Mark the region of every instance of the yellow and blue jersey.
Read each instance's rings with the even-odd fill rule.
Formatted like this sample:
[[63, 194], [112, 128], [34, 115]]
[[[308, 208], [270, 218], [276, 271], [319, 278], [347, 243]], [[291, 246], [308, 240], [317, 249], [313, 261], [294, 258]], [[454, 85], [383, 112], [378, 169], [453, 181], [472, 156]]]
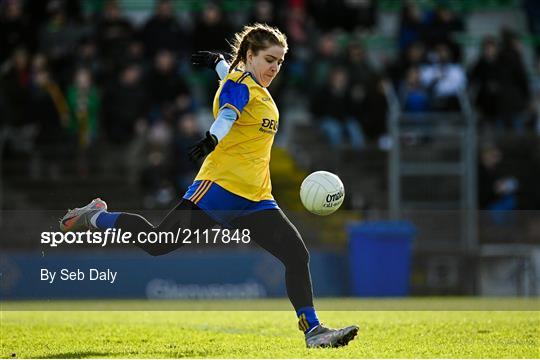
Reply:
[[216, 118], [220, 109], [229, 108], [235, 111], [238, 117], [227, 135], [219, 142], [214, 151], [207, 156], [195, 180], [214, 182], [224, 189], [234, 194], [252, 201], [273, 200], [269, 166], [271, 149], [279, 124], [279, 113], [276, 105], [267, 89], [262, 86], [247, 72], [233, 71], [223, 79], [215, 96], [213, 106], [214, 117]]

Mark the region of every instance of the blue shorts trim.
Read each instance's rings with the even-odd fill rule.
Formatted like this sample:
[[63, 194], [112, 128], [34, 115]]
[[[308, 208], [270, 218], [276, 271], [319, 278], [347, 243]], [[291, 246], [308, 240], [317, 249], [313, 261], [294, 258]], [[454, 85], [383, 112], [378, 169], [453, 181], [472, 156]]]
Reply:
[[214, 182], [207, 180], [197, 180], [189, 187], [183, 198], [192, 202], [219, 223], [226, 226], [230, 226], [231, 221], [239, 217], [248, 215], [258, 211], [273, 209], [280, 209], [275, 200], [270, 200], [252, 201], [232, 193]]

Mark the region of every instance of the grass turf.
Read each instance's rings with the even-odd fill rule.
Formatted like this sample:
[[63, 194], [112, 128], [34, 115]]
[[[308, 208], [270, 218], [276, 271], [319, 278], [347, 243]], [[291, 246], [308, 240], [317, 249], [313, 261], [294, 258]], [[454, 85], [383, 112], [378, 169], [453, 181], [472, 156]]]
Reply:
[[[115, 358], [359, 358], [540, 358], [540, 314], [535, 306], [520, 311], [436, 310], [423, 311], [411, 310], [385, 310], [379, 309], [368, 311], [351, 310], [345, 311], [322, 310], [318, 316], [329, 326], [339, 327], [357, 323], [360, 327], [360, 335], [346, 347], [337, 349], [306, 349], [302, 334], [297, 330], [294, 312], [288, 311], [252, 310], [248, 311], [226, 310], [224, 306], [220, 311], [188, 310], [189, 304], [184, 303], [185, 310], [158, 311], [76, 310], [62, 311], [28, 310], [16, 310], [16, 303], [3, 303], [0, 315], [0, 358]], [[438, 309], [451, 309], [454, 299], [437, 299], [430, 302]], [[489, 300], [477, 299], [460, 300], [474, 309], [481, 309], [484, 303], [489, 304]], [[338, 309], [349, 300], [324, 301], [324, 309]], [[416, 302], [425, 305], [426, 299], [405, 299], [404, 303], [414, 310]], [[127, 307], [137, 308], [137, 302], [126, 302]], [[117, 309], [123, 303], [116, 301], [111, 308]], [[287, 301], [279, 300], [275, 304], [284, 305]], [[40, 303], [33, 303], [35, 308], [39, 308]], [[511, 304], [512, 300], [505, 300], [506, 305]], [[522, 300], [515, 300], [516, 304], [522, 304]], [[74, 307], [81, 303], [73, 302]]]

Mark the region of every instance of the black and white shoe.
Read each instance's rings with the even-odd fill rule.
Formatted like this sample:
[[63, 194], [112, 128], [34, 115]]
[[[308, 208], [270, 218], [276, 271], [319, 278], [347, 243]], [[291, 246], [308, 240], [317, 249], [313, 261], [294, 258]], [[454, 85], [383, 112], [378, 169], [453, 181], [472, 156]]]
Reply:
[[346, 346], [358, 333], [359, 327], [355, 325], [346, 327], [341, 329], [335, 329], [327, 328], [321, 325], [319, 325], [305, 335], [306, 345], [308, 348], [327, 347], [337, 347]]

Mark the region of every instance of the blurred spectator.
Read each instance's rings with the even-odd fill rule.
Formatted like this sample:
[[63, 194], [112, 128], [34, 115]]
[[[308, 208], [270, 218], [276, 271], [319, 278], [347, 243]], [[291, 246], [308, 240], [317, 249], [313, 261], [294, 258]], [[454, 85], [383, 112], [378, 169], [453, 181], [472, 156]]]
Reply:
[[144, 55], [144, 44], [137, 38], [133, 38], [128, 45], [127, 52], [125, 55], [125, 63], [134, 64], [140, 65], [142, 69], [146, 69], [146, 61]]
[[327, 85], [318, 91], [311, 103], [312, 112], [321, 130], [333, 146], [341, 146], [345, 143], [344, 136], [346, 134], [352, 147], [358, 149], [364, 145], [364, 139], [357, 118], [353, 117], [350, 111], [350, 101], [348, 83], [348, 74], [343, 68], [337, 67], [332, 70]]
[[348, 43], [347, 51], [346, 68], [352, 85], [357, 85], [366, 86], [373, 77], [375, 72], [371, 64], [368, 60], [366, 52], [364, 48], [359, 40], [353, 40]]
[[529, 80], [525, 66], [523, 62], [520, 47], [519, 40], [516, 34], [510, 30], [504, 29], [501, 34], [502, 42], [497, 62], [499, 83], [501, 88], [499, 100], [497, 104], [498, 112], [497, 127], [501, 130], [508, 128], [512, 128], [519, 134], [523, 134], [525, 130], [525, 124], [528, 116], [527, 113], [530, 101]]
[[350, 31], [354, 31], [373, 30], [377, 23], [377, 0], [346, 0], [345, 3], [345, 30]]
[[388, 67], [387, 72], [394, 86], [398, 88], [403, 80], [407, 77], [410, 69], [414, 67], [414, 68], [418, 68], [426, 62], [425, 55], [425, 48], [422, 42], [417, 41], [408, 46], [408, 47], [403, 54], [402, 54]]
[[534, 130], [540, 138], [540, 57], [538, 57], [535, 63], [535, 67], [534, 74], [532, 80], [533, 102], [532, 109], [533, 107], [533, 113], [534, 125], [533, 123]]
[[141, 176], [141, 185], [143, 192], [143, 206], [148, 209], [168, 207], [170, 203], [175, 197], [174, 189], [171, 184], [170, 179], [171, 176], [170, 171], [165, 154], [159, 150], [153, 150], [148, 153], [147, 158], [146, 165], [142, 171]]
[[98, 90], [93, 83], [92, 75], [89, 69], [85, 68], [80, 68], [75, 72], [73, 84], [69, 86], [67, 93], [67, 100], [70, 110], [68, 129], [75, 145], [75, 151], [77, 155], [77, 168], [80, 175], [84, 176], [88, 174], [88, 160], [90, 148], [96, 140], [98, 133], [98, 117], [100, 113], [100, 100]]
[[166, 122], [160, 122], [150, 127], [146, 137], [148, 159], [146, 165], [142, 170], [140, 175], [140, 179], [144, 194], [144, 206], [147, 208], [168, 207], [175, 195], [172, 181], [173, 177], [173, 165], [169, 158], [169, 153], [171, 146], [173, 136], [171, 127]]
[[212, 2], [207, 2], [200, 16], [195, 25], [193, 32], [193, 44], [194, 50], [206, 50], [222, 52], [230, 51], [226, 39], [231, 39], [232, 29], [221, 12], [222, 11], [219, 6]]
[[285, 68], [281, 72], [286, 73], [287, 83], [291, 89], [301, 90], [313, 77], [308, 73], [309, 69], [309, 64], [311, 64], [313, 52], [309, 42], [310, 38], [310, 34], [314, 33], [314, 25], [310, 22], [303, 5], [296, 5], [291, 7], [285, 15], [285, 22], [284, 29], [288, 37], [289, 47], [289, 51], [287, 55], [287, 60], [284, 64]]
[[398, 38], [398, 44], [401, 55], [408, 51], [409, 47], [413, 44], [422, 40], [423, 32], [423, 28], [422, 15], [417, 2], [409, 0], [402, 6], [400, 16], [400, 22]]
[[23, 13], [22, 4], [22, 0], [10, 0], [6, 1], [0, 2], [0, 65], [8, 58], [17, 47], [28, 47], [32, 45], [31, 38], [31, 34], [27, 18]]
[[65, 10], [61, 1], [50, 1], [47, 10], [50, 16], [47, 22], [40, 31], [40, 50], [47, 56], [51, 72], [62, 87], [68, 83], [71, 69], [70, 65], [73, 59], [77, 45], [80, 39], [85, 35], [83, 29], [66, 16]]
[[317, 24], [317, 28], [325, 32], [333, 30], [338, 25], [337, 20], [341, 14], [341, 8], [340, 4], [337, 4], [337, 1], [327, 0], [314, 0], [312, 1], [308, 1], [306, 5], [307, 9], [307, 13], [311, 16], [313, 22]]
[[[3, 135], [7, 130], [7, 126], [6, 128], [7, 123], [12, 121], [12, 115], [6, 101], [5, 90], [2, 85], [1, 87], [0, 85], [0, 113], [3, 114], [2, 118], [0, 121], [0, 136], [4, 136]], [[1, 155], [5, 156], [5, 152]], [[2, 160], [0, 157], [0, 161]]]
[[351, 115], [355, 122], [360, 122], [363, 133], [368, 140], [378, 141], [379, 137], [386, 133], [386, 99], [382, 85], [382, 78], [377, 75], [367, 58], [365, 50], [359, 41], [352, 40], [348, 45], [346, 67], [349, 80], [349, 93], [348, 108]]
[[430, 98], [428, 89], [424, 86], [420, 80], [420, 73], [418, 67], [410, 67], [406, 76], [399, 88], [399, 97], [404, 111], [412, 113], [422, 113], [430, 110]]
[[497, 105], [499, 101], [501, 92], [501, 85], [499, 82], [499, 73], [497, 60], [498, 54], [498, 45], [493, 37], [489, 36], [483, 39], [481, 53], [478, 59], [472, 67], [469, 78], [470, 84], [476, 91], [476, 95], [475, 102], [477, 109], [481, 115], [481, 120], [484, 125], [493, 126], [498, 113]]
[[70, 132], [76, 136], [79, 146], [85, 148], [89, 146], [96, 138], [98, 130], [98, 116], [100, 112], [100, 101], [98, 89], [94, 86], [92, 74], [88, 68], [80, 68], [75, 72], [73, 84], [69, 86], [67, 93], [67, 99], [70, 110], [70, 117], [68, 127]]
[[106, 62], [107, 72], [111, 73], [116, 70], [122, 64], [129, 42], [135, 36], [135, 29], [129, 20], [123, 16], [117, 1], [111, 0], [106, 3], [102, 17], [97, 26], [97, 38], [100, 54]]
[[253, 6], [251, 17], [249, 23], [254, 23], [258, 22], [267, 24], [271, 26], [275, 26], [280, 27], [276, 18], [275, 9], [274, 3], [268, 0], [257, 0]]
[[75, 58], [72, 65], [74, 70], [81, 68], [87, 68], [92, 74], [93, 78], [97, 84], [101, 84], [104, 79], [104, 71], [102, 61], [103, 57], [98, 56], [98, 51], [96, 41], [92, 38], [86, 38], [81, 40], [75, 55]]
[[443, 2], [439, 2], [434, 10], [427, 13], [425, 19], [425, 26], [422, 38], [429, 49], [434, 50], [437, 55], [440, 44], [444, 44], [448, 47], [451, 60], [453, 62], [459, 61], [461, 58], [461, 50], [459, 46], [453, 39], [453, 34], [457, 32], [463, 31], [464, 26], [462, 21], [453, 10], [449, 8], [448, 4]]
[[175, 55], [168, 50], [161, 50], [156, 54], [153, 69], [149, 72], [146, 85], [150, 95], [151, 117], [151, 122], [164, 118], [170, 115], [171, 111], [175, 110], [175, 106], [178, 100], [185, 107], [190, 106], [192, 102], [190, 90], [177, 71]]
[[366, 94], [363, 104], [363, 109], [360, 121], [363, 133], [367, 141], [376, 141], [381, 148], [386, 149], [388, 148], [388, 140], [387, 135], [388, 131], [387, 126], [387, 119], [388, 105], [385, 91], [386, 81], [381, 75], [374, 75], [368, 83]]
[[186, 113], [178, 117], [173, 138], [173, 150], [172, 163], [174, 167], [174, 178], [176, 190], [176, 193], [183, 194], [191, 183], [199, 168], [199, 165], [190, 161], [189, 160], [187, 155], [189, 147], [196, 143], [203, 135], [198, 126], [193, 113]]
[[316, 92], [326, 85], [330, 73], [333, 68], [342, 64], [343, 60], [341, 57], [340, 51], [337, 44], [336, 35], [332, 33], [327, 33], [320, 36], [317, 41], [317, 52], [311, 61], [311, 67], [309, 73], [311, 80], [309, 84], [305, 84], [306, 88], [312, 92]]
[[141, 81], [141, 70], [139, 66], [131, 64], [126, 66], [120, 73], [119, 76], [108, 84], [105, 93], [103, 104], [103, 127], [106, 131], [109, 141], [118, 144], [125, 144], [129, 142], [134, 138], [135, 128], [137, 122], [146, 122], [145, 118], [148, 110], [148, 97]]
[[433, 63], [424, 65], [420, 67], [420, 80], [423, 86], [430, 89], [431, 97], [430, 106], [433, 110], [440, 111], [459, 111], [460, 109], [458, 94], [465, 89], [466, 83], [466, 77], [463, 67], [458, 63], [454, 62], [448, 45], [442, 43], [436, 46], [436, 52], [434, 55]]
[[284, 26], [288, 37], [288, 41], [291, 49], [288, 50], [295, 51], [294, 48], [300, 45], [305, 45], [309, 39], [310, 34], [313, 29], [314, 31], [312, 24], [309, 20], [308, 16], [304, 7], [300, 5], [296, 5], [289, 9], [285, 15], [286, 20]]
[[35, 34], [39, 34], [39, 32], [45, 23], [48, 19], [48, 11], [49, 3], [58, 0], [43, 0], [41, 1], [26, 1], [24, 4], [24, 13], [28, 16], [30, 28], [30, 31]]
[[307, 2], [308, 13], [312, 16], [314, 21], [321, 30], [325, 31], [329, 31], [337, 29], [341, 29], [350, 32], [361, 29], [372, 29], [376, 22], [376, 15], [377, 5], [376, 1], [372, 0], [355, 1], [349, 0], [312, 0]]
[[500, 149], [493, 144], [489, 144], [482, 149], [480, 155], [480, 162], [478, 172], [478, 183], [479, 205], [480, 209], [485, 209], [490, 210], [492, 220], [497, 224], [503, 224], [507, 222], [512, 214], [510, 211], [518, 208], [517, 199], [516, 194], [519, 188], [519, 183], [516, 177], [510, 174], [505, 173], [501, 165], [503, 157]]
[[38, 130], [36, 141], [36, 148], [40, 166], [38, 168], [36, 176], [42, 176], [44, 171], [46, 176], [53, 179], [57, 179], [60, 175], [61, 165], [65, 161], [66, 145], [66, 128], [69, 116], [69, 109], [66, 100], [57, 83], [52, 79], [51, 75], [47, 69], [42, 68], [37, 70], [34, 76], [35, 85], [32, 94], [32, 103], [30, 109], [30, 117], [36, 123]]
[[32, 59], [32, 71], [35, 75], [39, 70], [44, 70], [48, 69], [49, 66], [47, 57], [42, 53], [36, 53]]
[[540, 3], [535, 0], [523, 0], [522, 3], [525, 15], [527, 16], [527, 20], [528, 30], [536, 39], [535, 44], [535, 49], [537, 60], [540, 56]]
[[[366, 56], [366, 53], [361, 43], [356, 40], [352, 40], [347, 47], [347, 57], [344, 64], [349, 78], [349, 86], [351, 93], [351, 101], [355, 104], [361, 104], [365, 97], [368, 84], [374, 76], [375, 73]], [[354, 113], [360, 113], [360, 110]]]
[[[146, 23], [142, 31], [142, 37], [146, 54], [148, 58], [154, 58], [157, 52], [163, 49], [176, 53], [181, 52], [181, 55], [190, 54], [192, 46], [190, 40], [191, 36], [181, 27], [174, 14], [173, 3], [171, 0], [158, 0], [155, 9], [154, 13]], [[223, 37], [224, 33], [219, 36]]]
[[6, 117], [2, 116], [3, 120], [14, 126], [21, 126], [27, 124], [29, 121], [31, 74], [28, 52], [23, 48], [17, 48], [14, 52], [10, 59], [3, 66], [0, 81], [0, 85], [6, 98], [6, 103], [10, 116]]

